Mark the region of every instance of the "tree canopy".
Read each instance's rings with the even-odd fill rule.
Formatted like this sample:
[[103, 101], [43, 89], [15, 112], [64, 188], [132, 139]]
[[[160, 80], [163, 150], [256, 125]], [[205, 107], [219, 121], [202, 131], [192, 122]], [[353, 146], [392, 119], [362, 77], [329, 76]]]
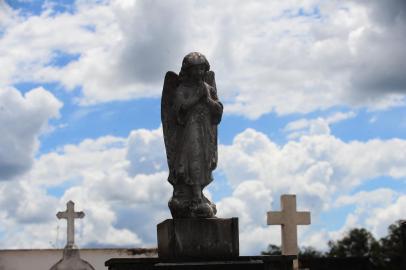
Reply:
[[[367, 230], [363, 228], [353, 228], [341, 239], [334, 241], [329, 241], [328, 244], [329, 249], [325, 252], [322, 252], [312, 247], [305, 247], [300, 249], [299, 258], [307, 259], [311, 258], [332, 257], [340, 258], [357, 257], [368, 257], [373, 269], [380, 270], [398, 270], [402, 269], [402, 256], [406, 256], [406, 222], [404, 225], [404, 231], [402, 236], [402, 222], [400, 220], [389, 226], [387, 235], [378, 240]], [[264, 255], [280, 255], [281, 251], [280, 247], [276, 245], [269, 245], [266, 251], [261, 252]]]
[[350, 229], [349, 233], [340, 240], [334, 241], [329, 241], [328, 245], [330, 249], [327, 255], [333, 257], [372, 257], [378, 254], [380, 247], [379, 243], [373, 236], [370, 232], [363, 228], [355, 228], [351, 230]]

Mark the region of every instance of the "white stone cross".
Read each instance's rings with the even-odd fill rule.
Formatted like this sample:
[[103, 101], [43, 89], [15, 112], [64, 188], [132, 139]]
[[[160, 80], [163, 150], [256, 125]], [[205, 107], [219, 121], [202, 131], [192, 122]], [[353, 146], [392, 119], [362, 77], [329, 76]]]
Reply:
[[281, 211], [271, 211], [267, 213], [267, 225], [282, 225], [282, 255], [298, 255], [297, 232], [297, 225], [309, 225], [311, 221], [310, 212], [296, 212], [296, 195], [285, 195], [287, 194], [281, 196]]
[[74, 219], [81, 218], [85, 216], [84, 212], [75, 212], [74, 209], [74, 204], [72, 201], [68, 201], [67, 206], [67, 210], [64, 212], [58, 212], [56, 216], [57, 216], [58, 219], [67, 219], [67, 247], [73, 247], [74, 245]]

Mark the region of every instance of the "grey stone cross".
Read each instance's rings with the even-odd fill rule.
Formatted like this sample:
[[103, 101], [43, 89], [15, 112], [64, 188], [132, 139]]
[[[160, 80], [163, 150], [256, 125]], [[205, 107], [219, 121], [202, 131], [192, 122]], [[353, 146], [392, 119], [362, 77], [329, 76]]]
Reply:
[[84, 212], [75, 212], [74, 209], [74, 204], [72, 201], [68, 201], [67, 206], [67, 210], [63, 212], [58, 212], [56, 216], [57, 216], [58, 219], [67, 219], [67, 247], [73, 247], [74, 245], [74, 232], [75, 234], [74, 225], [74, 219], [81, 218], [85, 216]]
[[310, 216], [310, 212], [296, 212], [296, 195], [285, 195], [287, 194], [281, 196], [281, 205], [282, 211], [271, 211], [267, 213], [267, 225], [282, 225], [282, 255], [298, 255], [297, 232], [297, 225], [309, 225], [311, 221]]

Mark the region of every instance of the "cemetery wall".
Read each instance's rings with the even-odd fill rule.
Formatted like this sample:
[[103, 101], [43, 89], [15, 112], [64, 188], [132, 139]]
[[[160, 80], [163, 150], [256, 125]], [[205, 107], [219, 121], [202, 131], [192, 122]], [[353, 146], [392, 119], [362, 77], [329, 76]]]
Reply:
[[[48, 270], [57, 262], [62, 258], [63, 249], [25, 249], [23, 250], [0, 250], [0, 270]], [[108, 270], [104, 265], [104, 262], [111, 258], [146, 257], [157, 256], [156, 249], [80, 249], [81, 258], [87, 261], [97, 270]]]

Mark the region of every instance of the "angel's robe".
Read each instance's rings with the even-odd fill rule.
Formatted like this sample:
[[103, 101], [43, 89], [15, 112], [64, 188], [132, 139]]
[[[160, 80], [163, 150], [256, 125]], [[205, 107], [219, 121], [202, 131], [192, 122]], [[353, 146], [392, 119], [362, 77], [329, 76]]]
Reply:
[[[197, 185], [203, 187], [207, 186], [213, 179], [212, 172], [217, 167], [217, 126], [221, 119], [223, 110], [223, 106], [218, 100], [215, 89], [206, 83], [204, 83], [199, 87], [188, 87], [180, 84], [176, 90], [174, 102], [174, 107], [177, 118], [176, 141], [176, 146], [174, 168], [174, 176], [171, 180], [171, 184], [176, 184]], [[210, 102], [203, 96], [203, 92], [209, 92], [211, 97]]]

